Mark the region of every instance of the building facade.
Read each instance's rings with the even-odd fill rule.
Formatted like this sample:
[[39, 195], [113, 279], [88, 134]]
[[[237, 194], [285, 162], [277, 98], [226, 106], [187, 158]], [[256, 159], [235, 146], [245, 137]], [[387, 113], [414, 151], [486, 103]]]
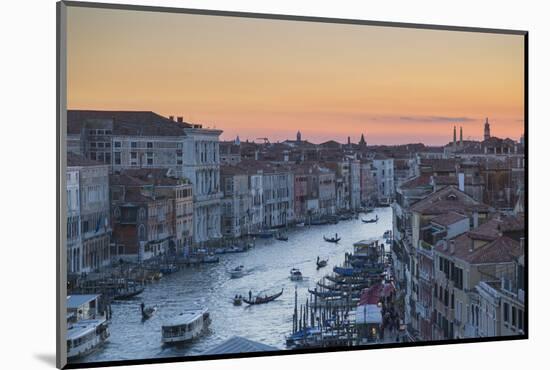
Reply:
[[[78, 208], [80, 223], [80, 237], [81, 249], [73, 249], [73, 259], [76, 252], [77, 256], [72, 264], [73, 272], [90, 272], [95, 271], [109, 264], [111, 260], [110, 253], [110, 238], [111, 234], [109, 188], [109, 166], [68, 152], [67, 159], [68, 172], [79, 179], [71, 179], [71, 190], [76, 190], [76, 181], [78, 181], [78, 191], [71, 194], [71, 203], [73, 222], [78, 216], [74, 215]], [[77, 228], [74, 223], [71, 227], [72, 232], [78, 233]], [[74, 202], [79, 202], [78, 206], [73, 206]], [[79, 195], [79, 201], [76, 200], [76, 195]]]

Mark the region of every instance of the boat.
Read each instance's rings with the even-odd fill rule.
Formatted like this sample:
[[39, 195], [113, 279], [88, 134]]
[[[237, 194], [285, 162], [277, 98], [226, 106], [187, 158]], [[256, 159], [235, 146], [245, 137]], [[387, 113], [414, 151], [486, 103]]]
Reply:
[[323, 345], [319, 341], [322, 335], [322, 332], [320, 328], [314, 328], [308, 327], [303, 329], [292, 334], [286, 338], [286, 346], [290, 348], [301, 348], [319, 346]]
[[316, 219], [317, 220], [312, 220], [310, 221], [310, 225], [317, 225], [315, 226], [322, 225], [327, 225], [329, 223], [328, 220]]
[[205, 255], [200, 262], [208, 264], [209, 263], [218, 263], [220, 258], [214, 255], [210, 254], [209, 255]]
[[226, 252], [225, 248], [217, 248], [214, 250], [214, 254], [225, 254]]
[[334, 284], [347, 285], [349, 284], [354, 285], [361, 284], [365, 284], [369, 282], [369, 278], [360, 276], [356, 277], [351, 277], [326, 275], [324, 278], [331, 282], [336, 283]]
[[186, 342], [194, 339], [200, 336], [209, 325], [211, 321], [208, 309], [206, 308], [197, 308], [193, 309], [188, 309], [176, 316], [163, 323], [161, 330], [162, 334], [162, 344], [173, 344]]
[[100, 347], [109, 338], [110, 334], [108, 328], [107, 320], [104, 318], [93, 319], [82, 320], [68, 325], [66, 338], [67, 350], [67, 359], [72, 360], [83, 357], [91, 353]]
[[265, 295], [264, 297], [258, 296], [257, 296], [253, 299], [252, 299], [250, 294], [249, 299], [243, 298], [243, 301], [248, 304], [251, 305], [263, 304], [268, 303], [274, 300], [282, 295], [283, 291], [283, 289], [282, 288], [280, 292], [270, 296]]
[[392, 231], [390, 230], [386, 230], [383, 235], [383, 238], [386, 239], [390, 239], [392, 235]]
[[360, 220], [364, 223], [375, 223], [377, 222], [379, 218], [378, 219], [378, 215], [375, 215], [377, 216], [373, 219], [369, 219], [365, 220], [366, 219], [362, 219]]
[[239, 246], [232, 246], [225, 249], [225, 253], [241, 253], [246, 251], [245, 247]]
[[300, 228], [305, 226], [305, 223], [303, 222], [298, 222], [300, 223], [296, 223], [295, 226]]
[[320, 260], [320, 257], [318, 256], [316, 261], [317, 269], [319, 269], [327, 266], [328, 260], [329, 259], [325, 260]]
[[160, 266], [159, 270], [162, 274], [167, 275], [171, 274], [178, 271], [178, 267], [176, 265], [172, 264], [168, 264]]
[[327, 285], [317, 281], [317, 285], [324, 290], [329, 291], [349, 292], [354, 291], [360, 291], [369, 286], [369, 284], [368, 283], [352, 285], [342, 285], [338, 284], [332, 285]]
[[128, 281], [125, 287], [122, 287], [116, 290], [114, 297], [115, 300], [125, 300], [130, 299], [140, 294], [144, 291], [144, 287], [136, 282], [132, 281]]
[[244, 266], [242, 265], [240, 265], [229, 271], [231, 278], [240, 278], [244, 276], [245, 274]]
[[288, 241], [288, 236], [281, 234], [277, 234], [278, 235], [274, 238], [277, 240], [282, 241]]
[[335, 237], [329, 238], [328, 238], [325, 236], [323, 236], [324, 240], [327, 242], [333, 243], [337, 243], [342, 239], [338, 237], [338, 234], [336, 234]]
[[308, 292], [311, 294], [320, 298], [325, 298], [340, 297], [342, 296], [342, 292], [336, 291], [319, 291], [316, 289], [314, 290], [308, 289]]
[[241, 306], [242, 304], [243, 297], [240, 295], [236, 295], [233, 300], [233, 305], [236, 306]]
[[140, 306], [141, 309], [142, 319], [144, 321], [152, 317], [155, 312], [156, 312], [157, 308], [156, 306], [149, 307], [145, 307], [145, 304], [142, 302]]
[[367, 207], [364, 211], [364, 213], [369, 214], [367, 213], [372, 213], [375, 209], [372, 207]]
[[272, 231], [266, 230], [265, 230], [258, 232], [256, 235], [257, 237], [265, 239], [271, 238], [275, 235], [274, 234]]
[[[345, 290], [334, 290], [320, 291], [316, 289], [314, 290], [308, 289], [308, 292], [313, 295], [319, 298], [327, 299], [334, 298], [341, 298], [350, 296], [350, 292]], [[352, 298], [356, 298], [360, 297], [361, 291], [351, 291], [351, 296]]]
[[290, 280], [295, 281], [299, 281], [303, 280], [303, 276], [299, 269], [295, 268], [292, 268], [290, 271]]

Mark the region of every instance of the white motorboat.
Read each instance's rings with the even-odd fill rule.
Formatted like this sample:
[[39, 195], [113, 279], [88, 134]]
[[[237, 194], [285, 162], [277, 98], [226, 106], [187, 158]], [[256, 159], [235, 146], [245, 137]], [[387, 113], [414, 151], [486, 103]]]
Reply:
[[299, 281], [303, 280], [303, 276], [300, 270], [296, 268], [294, 268], [290, 270], [290, 280], [295, 281]]
[[99, 348], [108, 338], [110, 334], [108, 329], [108, 325], [105, 318], [99, 318], [97, 319], [92, 319], [82, 320], [69, 324], [67, 330], [67, 359], [71, 360], [79, 358], [87, 355]]
[[192, 340], [200, 336], [209, 325], [211, 321], [208, 309], [206, 308], [198, 308], [194, 309], [189, 309], [184, 311], [178, 315], [167, 321], [162, 326], [162, 343], [167, 344], [171, 344], [180, 343]]
[[235, 269], [230, 270], [230, 274], [231, 278], [239, 278], [244, 276], [245, 274], [244, 266], [242, 265], [239, 266], [234, 268]]

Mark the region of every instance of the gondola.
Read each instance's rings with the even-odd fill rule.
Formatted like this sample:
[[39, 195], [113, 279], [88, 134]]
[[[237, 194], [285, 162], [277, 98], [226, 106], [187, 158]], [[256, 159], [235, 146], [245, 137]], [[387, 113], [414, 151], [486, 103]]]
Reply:
[[369, 220], [362, 219], [360, 220], [364, 223], [377, 223], [378, 219], [379, 219], [377, 214], [376, 217], [373, 219], [367, 219]]
[[324, 277], [326, 278], [325, 279], [336, 284], [345, 285], [351, 285], [364, 284], [369, 283], [370, 278], [366, 277], [350, 277], [334, 276], [328, 275]]
[[276, 240], [281, 241], [288, 241], [288, 236], [283, 235], [281, 234], [277, 234], [277, 236], [275, 238]]
[[280, 289], [282, 290], [278, 293], [271, 296], [267, 296], [263, 297], [258, 296], [251, 300], [244, 298], [242, 300], [249, 305], [253, 305], [262, 304], [268, 303], [276, 299], [282, 295], [284, 289]]
[[137, 287], [139, 288], [135, 288], [132, 290], [123, 290], [119, 293], [114, 295], [114, 300], [125, 300], [130, 299], [140, 294], [144, 291], [144, 287]]
[[317, 267], [317, 269], [319, 269], [327, 266], [328, 260], [329, 259], [325, 260], [320, 260], [320, 258], [318, 255], [316, 263]]
[[338, 243], [341, 239], [342, 238], [338, 238], [337, 235], [336, 236], [332, 238], [328, 238], [325, 236], [323, 236], [324, 240], [327, 242], [334, 243]]
[[360, 291], [363, 289], [368, 287], [369, 285], [368, 283], [352, 285], [341, 285], [337, 284], [333, 285], [326, 285], [320, 282], [317, 282], [317, 285], [325, 290], [332, 291], [348, 292], [351, 291]]
[[156, 306], [152, 307], [145, 307], [145, 304], [142, 302], [140, 306], [141, 309], [142, 319], [144, 321], [152, 317], [155, 312], [156, 312], [157, 308]]
[[308, 292], [311, 294], [320, 298], [325, 298], [340, 297], [342, 296], [342, 292], [336, 291], [320, 291], [308, 289]]

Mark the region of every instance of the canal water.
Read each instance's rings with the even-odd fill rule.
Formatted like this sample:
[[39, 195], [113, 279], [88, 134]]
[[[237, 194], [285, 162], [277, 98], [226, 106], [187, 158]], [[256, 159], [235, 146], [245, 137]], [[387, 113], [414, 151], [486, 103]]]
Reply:
[[[165, 277], [158, 282], [148, 285], [140, 296], [128, 301], [112, 303], [111, 336], [103, 348], [81, 360], [88, 362], [198, 355], [202, 352], [234, 336], [240, 336], [285, 350], [285, 337], [292, 331], [292, 317], [294, 305], [294, 291], [297, 286], [299, 304], [304, 303], [309, 296], [307, 289], [315, 287], [317, 281], [343, 262], [345, 252], [351, 252], [355, 241], [377, 237], [381, 239], [384, 231], [391, 229], [392, 217], [391, 208], [378, 208], [372, 213], [359, 217], [368, 218], [379, 217], [378, 223], [364, 224], [360, 218], [356, 220], [342, 221], [335, 225], [313, 226], [294, 229], [288, 232], [289, 241], [265, 240], [257, 239], [255, 248], [243, 253], [221, 255], [219, 264], [207, 264], [183, 270]], [[209, 307], [212, 322], [209, 331], [198, 339], [181, 347], [162, 347], [161, 342], [161, 325], [163, 321], [180, 313], [182, 309], [197, 306]], [[282, 287], [284, 291], [282, 296], [269, 304], [254, 306], [233, 306], [232, 299], [237, 293], [247, 297], [250, 289], [254, 295], [278, 293]], [[158, 310], [152, 318], [142, 324], [140, 309], [141, 301], [147, 306], [158, 305]], [[241, 278], [231, 280], [228, 270], [242, 264], [249, 273]], [[304, 276], [304, 280], [300, 282], [289, 281], [290, 268], [299, 268]], [[323, 235], [332, 236], [336, 233], [343, 239], [337, 244], [323, 242]], [[319, 270], [315, 269], [317, 256], [328, 260], [328, 266]]]

